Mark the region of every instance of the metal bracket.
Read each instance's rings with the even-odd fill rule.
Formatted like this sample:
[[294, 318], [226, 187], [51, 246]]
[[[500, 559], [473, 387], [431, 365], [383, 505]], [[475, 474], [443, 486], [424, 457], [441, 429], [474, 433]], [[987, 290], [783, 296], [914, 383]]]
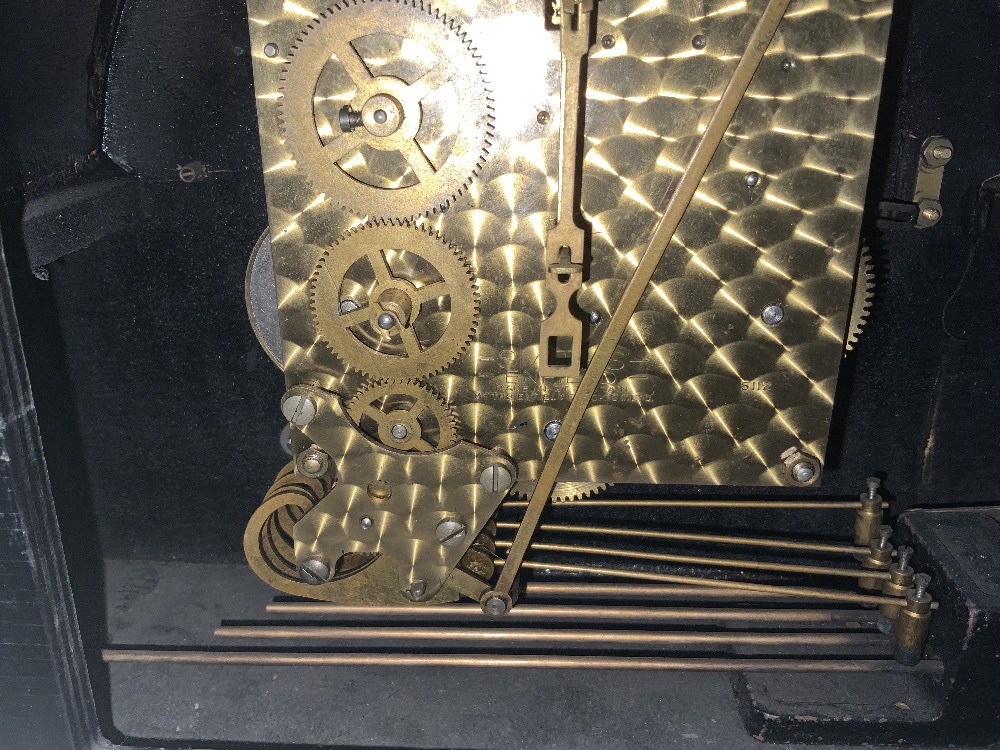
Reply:
[[931, 136], [924, 141], [918, 161], [913, 201], [909, 202], [888, 199], [880, 201], [877, 225], [880, 229], [892, 230], [913, 228], [923, 229], [935, 226], [943, 217], [943, 209], [939, 199], [944, 176], [944, 168], [952, 160], [954, 153], [953, 143], [947, 138], [942, 136]]
[[316, 388], [309, 394], [316, 405], [316, 416], [299, 429], [304, 436], [321, 448], [335, 445], [343, 459], [336, 468], [337, 485], [296, 523], [292, 533], [297, 561], [320, 555], [332, 565], [345, 553], [380, 553], [395, 560], [401, 589], [411, 601], [429, 601], [442, 588], [486, 523], [490, 520], [516, 479], [516, 465], [504, 454], [464, 441], [435, 452], [401, 452], [373, 441], [351, 422], [336, 394]]
[[918, 165], [913, 201], [917, 208], [917, 214], [913, 226], [919, 229], [928, 228], [937, 224], [943, 216], [943, 210], [940, 201], [940, 196], [945, 166], [953, 159], [954, 149], [953, 144], [948, 138], [941, 136], [934, 136], [926, 139], [922, 147]]

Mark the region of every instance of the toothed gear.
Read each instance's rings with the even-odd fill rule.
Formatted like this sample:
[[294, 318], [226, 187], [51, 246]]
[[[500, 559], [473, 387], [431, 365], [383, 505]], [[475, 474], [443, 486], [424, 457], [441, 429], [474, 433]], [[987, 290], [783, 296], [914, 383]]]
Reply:
[[444, 14], [420, 0], [346, 0], [325, 10], [298, 35], [282, 72], [281, 98], [278, 103], [279, 125], [299, 168], [304, 171], [313, 187], [359, 217], [372, 219], [411, 218], [446, 209], [471, 183], [485, 161], [493, 133], [492, 101], [480, 60], [460, 27]]
[[[608, 488], [612, 483], [595, 483], [567, 481], [563, 482], [556, 482], [549, 499], [553, 502], [571, 502], [575, 500], [583, 500]], [[533, 487], [526, 487], [516, 486], [513, 493], [523, 498], [530, 497]]]
[[399, 380], [371, 384], [364, 389], [347, 404], [347, 412], [362, 431], [387, 446], [404, 451], [428, 452], [446, 448], [458, 442], [457, 420], [445, 401], [429, 387], [412, 380]]
[[863, 248], [859, 256], [857, 277], [855, 284], [848, 333], [845, 344], [846, 351], [852, 351], [861, 336], [870, 311], [874, 293], [874, 267], [870, 253], [867, 248]]
[[478, 291], [475, 277], [463, 254], [431, 230], [406, 223], [369, 223], [342, 236], [319, 261], [309, 283], [310, 304], [319, 339], [348, 366], [375, 379], [421, 379], [437, 373], [457, 359], [473, 339], [478, 321]]

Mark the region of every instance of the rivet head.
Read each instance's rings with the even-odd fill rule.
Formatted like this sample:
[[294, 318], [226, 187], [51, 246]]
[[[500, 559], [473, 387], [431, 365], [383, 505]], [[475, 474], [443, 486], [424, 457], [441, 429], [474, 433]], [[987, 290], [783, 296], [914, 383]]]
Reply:
[[409, 431], [405, 424], [397, 423], [391, 426], [390, 431], [390, 435], [396, 440], [402, 441], [408, 437]]
[[605, 49], [611, 49], [616, 45], [616, 40], [614, 36], [609, 34], [602, 36], [601, 42], [601, 46]]
[[546, 125], [551, 121], [551, 114], [547, 111], [541, 111], [537, 113], [536, 119], [539, 124]]
[[596, 325], [600, 324], [602, 321], [602, 316], [600, 312], [596, 311], [589, 312], [589, 320], [591, 324]]
[[692, 46], [694, 49], [701, 50], [705, 49], [707, 45], [707, 37], [703, 34], [699, 34], [694, 36], [692, 40]]
[[481, 601], [481, 607], [486, 614], [497, 617], [504, 615], [510, 610], [511, 606], [510, 598], [497, 593], [488, 593]]
[[377, 321], [378, 326], [384, 330], [391, 330], [396, 324], [396, 319], [391, 313], [383, 313], [378, 316]]
[[932, 222], [937, 222], [942, 217], [941, 211], [935, 207], [926, 207], [921, 210], [921, 217], [927, 221]]
[[296, 465], [299, 473], [304, 476], [310, 478], [318, 478], [324, 476], [329, 472], [331, 465], [331, 460], [328, 454], [316, 446], [313, 446], [303, 451], [297, 456]]
[[392, 495], [392, 489], [391, 485], [384, 481], [380, 480], [376, 480], [367, 486], [367, 493], [374, 502], [380, 502], [390, 499]]
[[786, 72], [790, 71], [796, 67], [796, 61], [792, 58], [786, 58], [782, 60], [782, 61], [780, 66], [782, 70]]
[[811, 482], [816, 474], [815, 469], [811, 463], [805, 461], [801, 461], [793, 465], [791, 472], [793, 479], [797, 482], [804, 484]]
[[754, 188], [758, 186], [761, 182], [761, 175], [755, 171], [751, 171], [745, 175], [744, 180], [746, 185], [750, 188]]
[[784, 309], [780, 304], [774, 303], [766, 306], [761, 313], [761, 318], [764, 323], [770, 326], [778, 325], [784, 319], [785, 313]]
[[427, 582], [421, 578], [410, 582], [410, 584], [406, 592], [414, 600], [422, 598], [426, 592], [427, 586]]
[[374, 522], [372, 518], [368, 516], [364, 516], [359, 519], [359, 523], [360, 527], [364, 530], [368, 530], [372, 528], [374, 524]]
[[279, 51], [277, 45], [273, 43], [269, 42], [264, 45], [263, 50], [265, 56], [269, 58], [273, 58], [277, 56]]
[[546, 424], [543, 429], [543, 433], [546, 439], [553, 441], [556, 439], [561, 429], [561, 421], [557, 420], [553, 420]]

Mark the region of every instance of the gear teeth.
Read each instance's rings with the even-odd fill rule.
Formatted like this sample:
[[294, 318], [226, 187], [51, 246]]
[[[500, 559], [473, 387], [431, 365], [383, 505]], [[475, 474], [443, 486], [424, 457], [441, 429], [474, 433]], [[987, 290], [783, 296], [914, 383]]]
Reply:
[[[609, 483], [599, 483], [577, 482], [567, 481], [569, 482], [556, 482], [549, 499], [553, 502], [570, 502], [585, 499], [605, 490], [613, 484]], [[518, 488], [516, 484], [512, 494], [524, 499], [530, 498], [531, 487]]]
[[[423, 224], [414, 224], [405, 220], [378, 219], [355, 227], [342, 234], [319, 260], [310, 279], [309, 288], [309, 305], [316, 328], [318, 341], [323, 344], [347, 366], [377, 381], [383, 380], [385, 373], [396, 369], [402, 378], [429, 378], [441, 372], [459, 358], [474, 340], [480, 321], [480, 299], [477, 279], [470, 263], [460, 250], [446, 241], [437, 230]], [[387, 238], [377, 244], [413, 252], [431, 265], [451, 289], [451, 317], [447, 326], [435, 343], [420, 354], [426, 354], [449, 337], [447, 353], [436, 360], [429, 356], [415, 364], [406, 361], [412, 358], [378, 351], [362, 342], [336, 320], [318, 299], [336, 299], [339, 306], [341, 285], [353, 263], [365, 256], [375, 243], [367, 241], [364, 232], [377, 232]], [[460, 297], [455, 291], [462, 277], [467, 281], [468, 297]], [[461, 325], [461, 332], [449, 334], [449, 330]], [[324, 277], [334, 272], [338, 278], [330, 280]], [[338, 264], [334, 271], [330, 271], [330, 262]], [[353, 247], [360, 244], [360, 253]], [[424, 246], [415, 249], [415, 244]]]
[[847, 352], [853, 351], [861, 336], [871, 310], [874, 297], [875, 285], [874, 266], [870, 252], [867, 248], [862, 248], [859, 254], [857, 278], [855, 284], [847, 336], [845, 342], [845, 357]]
[[[347, 0], [326, 8], [300, 30], [286, 53], [287, 60], [279, 72], [281, 96], [275, 101], [278, 126], [297, 168], [303, 172], [317, 193], [340, 197], [335, 205], [362, 219], [416, 219], [443, 213], [467, 192], [485, 165], [494, 142], [495, 130], [494, 102], [481, 56], [468, 37], [468, 33], [456, 19], [422, 0]], [[312, 153], [318, 159], [310, 159], [297, 140], [312, 141], [299, 132], [298, 120], [308, 120], [310, 129], [315, 127], [312, 117], [304, 118], [301, 112], [294, 118], [288, 114], [289, 103], [286, 90], [296, 75], [296, 59], [312, 54], [312, 47], [323, 44], [322, 26], [326, 23], [337, 23], [337, 14], [347, 11], [385, 15], [390, 5], [402, 13], [412, 12], [442, 24], [445, 41], [453, 37], [469, 59], [465, 60], [445, 54], [441, 65], [471, 65], [461, 75], [470, 80], [478, 80], [479, 92], [459, 105], [469, 110], [461, 113], [463, 122], [482, 122], [481, 132], [468, 138], [468, 150], [449, 156], [430, 180], [432, 189], [422, 189], [423, 182], [407, 187], [388, 190], [355, 179], [320, 154]], [[371, 201], [364, 205], [350, 205], [342, 197], [360, 194]], [[447, 169], [451, 159], [464, 159], [467, 167], [460, 171]], [[433, 181], [446, 170], [440, 181], [449, 179], [453, 185], [433, 188]], [[415, 196], [424, 196], [421, 205], [413, 205]], [[405, 32], [405, 28], [391, 29], [392, 33]], [[346, 179], [345, 185], [338, 190], [337, 183]], [[391, 23], [391, 19], [380, 19], [381, 23]]]
[[[458, 442], [458, 436], [461, 425], [456, 413], [446, 401], [429, 385], [413, 379], [401, 380], [369, 380], [365, 385], [345, 406], [348, 415], [360, 430], [366, 407], [384, 398], [394, 396], [402, 396], [414, 399], [414, 404], [423, 404], [421, 413], [430, 412], [434, 419], [439, 434], [437, 445], [432, 446], [434, 450], [444, 449]], [[420, 451], [426, 448], [391, 445], [382, 441], [379, 435], [365, 431], [370, 437], [394, 448], [405, 450], [410, 449]], [[413, 439], [413, 445], [417, 445], [419, 437]]]

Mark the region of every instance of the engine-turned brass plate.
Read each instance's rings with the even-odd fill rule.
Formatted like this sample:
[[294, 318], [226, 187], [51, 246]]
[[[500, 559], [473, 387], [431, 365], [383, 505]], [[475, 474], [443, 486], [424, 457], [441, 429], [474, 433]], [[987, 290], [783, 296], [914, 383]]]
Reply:
[[[780, 456], [792, 447], [823, 459], [851, 303], [861, 221], [892, 6], [891, 0], [793, 0], [718, 153], [681, 224], [579, 430], [560, 481], [763, 485], [790, 483]], [[538, 377], [539, 324], [553, 304], [544, 291], [546, 230], [553, 220], [558, 173], [560, 65], [558, 31], [546, 27], [540, 1], [430, 2], [424, 5], [378, 0], [330, 6], [310, 0], [249, 0], [250, 23], [264, 167], [288, 385], [310, 380], [350, 398], [364, 386], [364, 378], [319, 341], [310, 307], [309, 281], [322, 256], [340, 236], [369, 218], [346, 210], [356, 196], [334, 196], [310, 182], [311, 170], [297, 164], [280, 120], [284, 81], [296, 63], [296, 45], [315, 42], [325, 25], [363, 61], [322, 70], [313, 89], [314, 126], [321, 143], [337, 135], [337, 113], [359, 90], [350, 74], [397, 77], [402, 98], [427, 75], [437, 89], [420, 117], [439, 118], [427, 126], [422, 149], [442, 172], [452, 147], [465, 166], [441, 210], [442, 198], [416, 208], [402, 195], [389, 195], [370, 210], [372, 219], [418, 218], [464, 255], [479, 283], [479, 317], [473, 342], [456, 361], [428, 381], [460, 417], [460, 438], [507, 451], [519, 466], [519, 491], [529, 488], [549, 447], [543, 426], [562, 417], [575, 386], [571, 379]], [[591, 348], [596, 344], [674, 183], [730, 75], [764, 4], [759, 0], [602, 0], [595, 7], [597, 31], [588, 69], [582, 207], [593, 229], [586, 279], [578, 298]], [[346, 174], [392, 193], [432, 179], [426, 165], [367, 146], [337, 162]], [[777, 303], [785, 314], [777, 326], [763, 323], [760, 312]], [[486, 154], [475, 165], [467, 156], [482, 144]], [[450, 82], [440, 70], [446, 61], [458, 71]], [[355, 13], [355, 5], [386, 12]]]

